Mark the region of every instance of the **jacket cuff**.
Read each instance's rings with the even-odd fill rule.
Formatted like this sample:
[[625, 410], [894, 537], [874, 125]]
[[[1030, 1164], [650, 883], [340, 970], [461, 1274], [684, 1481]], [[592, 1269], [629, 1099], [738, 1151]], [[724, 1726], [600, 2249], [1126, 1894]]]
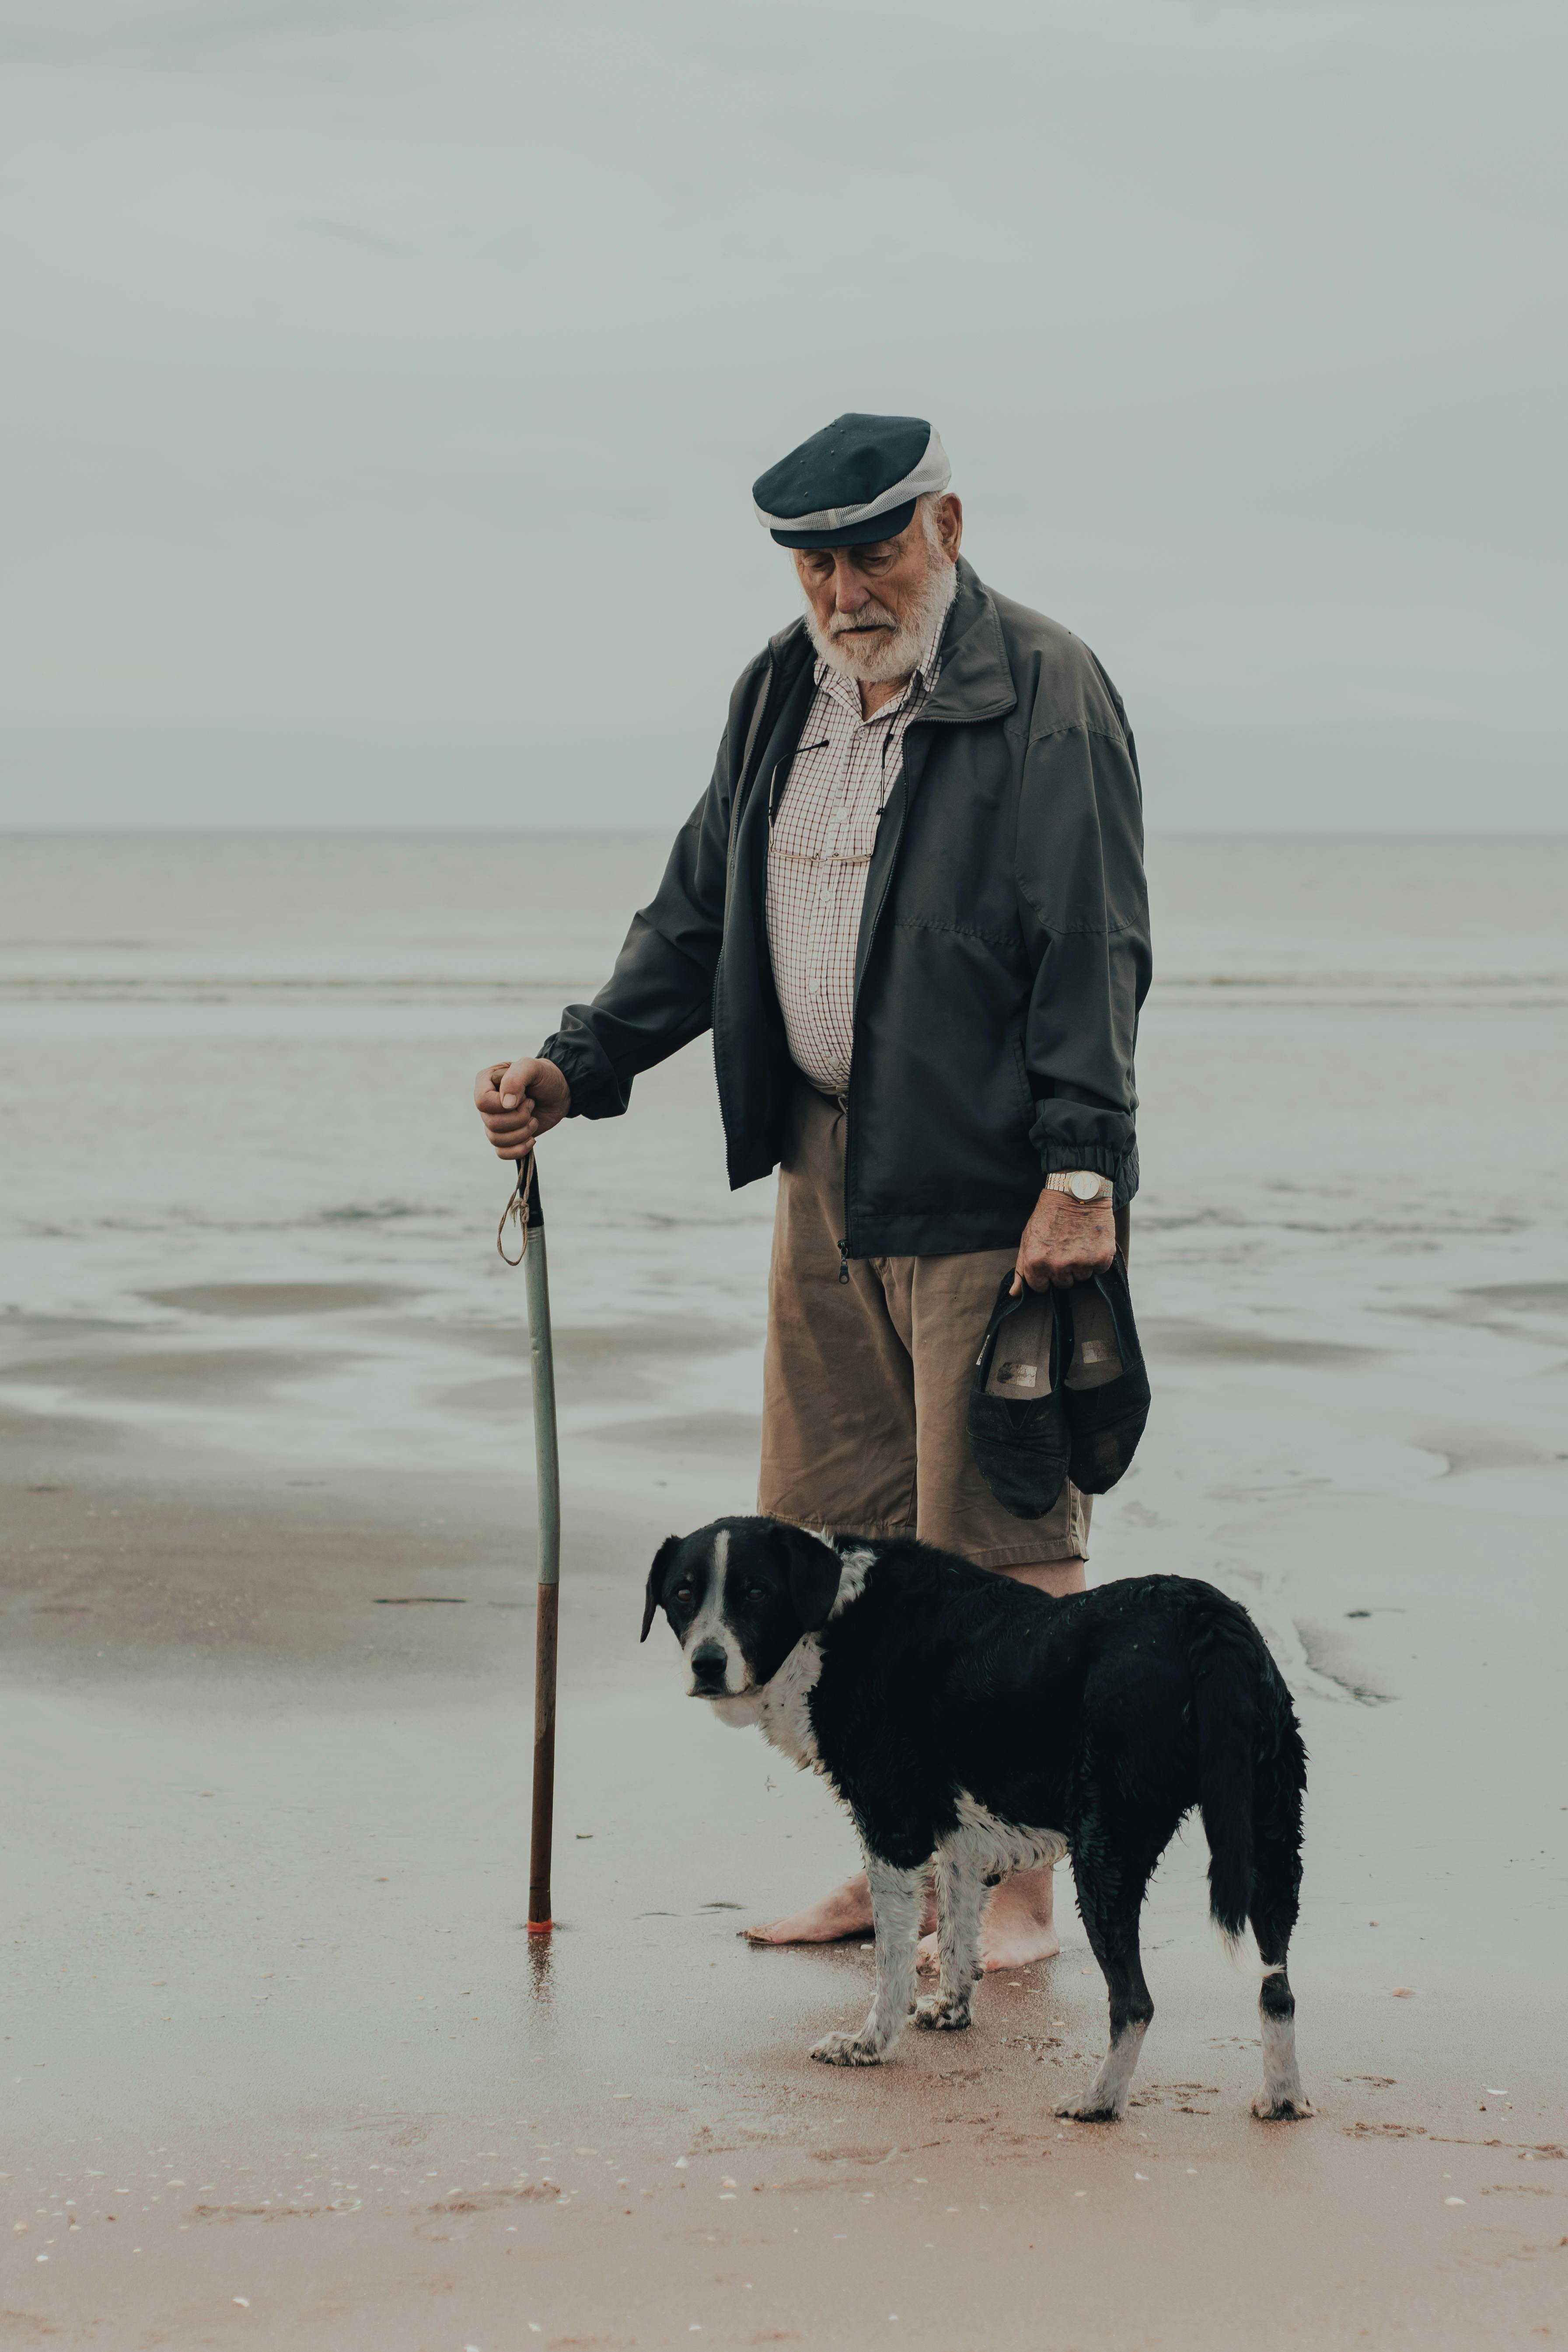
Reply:
[[592, 1042], [580, 1034], [574, 1036], [557, 1031], [538, 1048], [538, 1058], [552, 1061], [561, 1071], [572, 1093], [567, 1117], [613, 1115], [626, 1108], [619, 1091]]
[[1043, 1176], [1079, 1169], [1110, 1179], [1113, 1187], [1113, 1205], [1120, 1208], [1130, 1202], [1139, 1187], [1139, 1160], [1135, 1143], [1122, 1150], [1110, 1146], [1053, 1140], [1039, 1147]]

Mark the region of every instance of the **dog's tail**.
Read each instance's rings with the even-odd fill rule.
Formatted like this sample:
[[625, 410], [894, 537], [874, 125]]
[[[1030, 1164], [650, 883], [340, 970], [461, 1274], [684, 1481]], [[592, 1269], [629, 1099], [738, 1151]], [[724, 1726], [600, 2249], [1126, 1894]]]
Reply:
[[1209, 1883], [1211, 1923], [1223, 1955], [1239, 1973], [1258, 1980], [1279, 1970], [1264, 1965], [1250, 1924], [1254, 1885], [1254, 1793], [1265, 1717], [1272, 1713], [1276, 1672], [1255, 1626], [1241, 1607], [1215, 1594], [1194, 1635], [1189, 1651], [1198, 1743], [1199, 1805], [1210, 1850]]

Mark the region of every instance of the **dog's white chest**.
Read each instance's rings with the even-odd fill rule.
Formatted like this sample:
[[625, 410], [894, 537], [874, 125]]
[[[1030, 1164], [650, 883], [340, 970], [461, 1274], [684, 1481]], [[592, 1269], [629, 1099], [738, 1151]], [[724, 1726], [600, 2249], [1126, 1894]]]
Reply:
[[821, 1649], [815, 1635], [804, 1636], [761, 1695], [755, 1719], [765, 1738], [801, 1769], [822, 1769], [809, 1708], [809, 1698], [821, 1673]]

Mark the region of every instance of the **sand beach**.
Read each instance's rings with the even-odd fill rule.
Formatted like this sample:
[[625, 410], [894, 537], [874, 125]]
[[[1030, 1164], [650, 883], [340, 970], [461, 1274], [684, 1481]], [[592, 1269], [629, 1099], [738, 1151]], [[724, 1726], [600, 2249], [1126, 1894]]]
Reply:
[[[1255, 1612], [1296, 1694], [1311, 1759], [1304, 1915], [1291, 1962], [1311, 2123], [1255, 2123], [1256, 2007], [1207, 1938], [1201, 1830], [1173, 1845], [1152, 1887], [1144, 1941], [1156, 2016], [1123, 2126], [1060, 2125], [1050, 2109], [1101, 2048], [1104, 1995], [1060, 1872], [1061, 1958], [984, 1986], [969, 2035], [908, 2039], [880, 2072], [819, 2069], [805, 2049], [865, 2000], [868, 1950], [751, 1951], [737, 1927], [796, 1905], [853, 1864], [852, 1835], [823, 1789], [683, 1698], [668, 1635], [637, 1645], [642, 1580], [658, 1538], [752, 1500], [771, 1187], [727, 1193], [705, 1046], [640, 1082], [630, 1117], [543, 1146], [566, 1480], [555, 1937], [524, 1935], [534, 1555], [522, 1286], [492, 1248], [503, 1190], [468, 1103], [481, 1058], [533, 1044], [603, 973], [663, 854], [652, 835], [10, 835], [0, 887], [0, 1598], [5, 1941], [0, 2345], [511, 2352], [521, 2347], [904, 2343], [930, 2352], [1550, 2345], [1568, 2327], [1568, 2053], [1560, 1994], [1568, 1867], [1561, 1727], [1568, 1444], [1568, 968], [1563, 839], [1173, 836], [1151, 847], [1158, 975], [1142, 1044], [1143, 1168], [1131, 1266], [1157, 1402], [1135, 1470], [1096, 1510], [1090, 1580], [1164, 1571], [1209, 1577]], [[473, 862], [505, 856], [530, 910], [470, 907]]]

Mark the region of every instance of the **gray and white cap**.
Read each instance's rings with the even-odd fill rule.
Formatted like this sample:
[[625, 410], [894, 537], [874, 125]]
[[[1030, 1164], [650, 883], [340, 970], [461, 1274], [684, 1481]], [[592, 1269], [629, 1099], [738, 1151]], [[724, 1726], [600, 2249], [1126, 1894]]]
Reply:
[[919, 497], [946, 489], [952, 470], [938, 434], [927, 420], [848, 412], [810, 437], [757, 478], [752, 488], [757, 518], [780, 545], [799, 549], [857, 545], [895, 537], [910, 524]]

